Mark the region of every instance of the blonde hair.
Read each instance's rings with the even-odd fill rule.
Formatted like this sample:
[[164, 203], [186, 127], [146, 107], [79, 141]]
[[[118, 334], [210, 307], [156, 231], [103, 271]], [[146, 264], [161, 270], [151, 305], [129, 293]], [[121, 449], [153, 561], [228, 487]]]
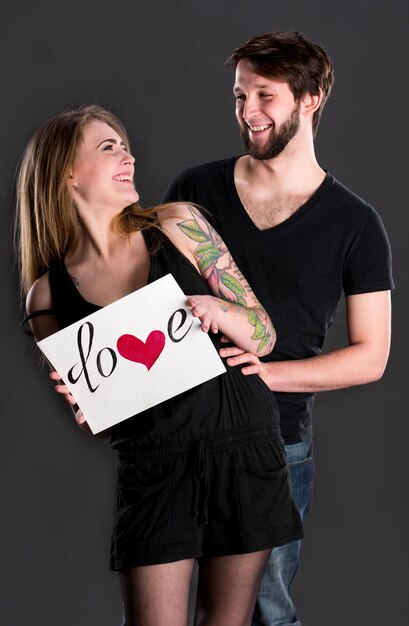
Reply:
[[[65, 111], [47, 120], [33, 136], [22, 155], [17, 178], [17, 205], [16, 228], [21, 290], [23, 296], [27, 293], [34, 281], [47, 271], [52, 260], [61, 258], [74, 245], [78, 226], [77, 217], [67, 183], [68, 178], [73, 167], [79, 145], [83, 138], [84, 127], [94, 119], [107, 123], [119, 134], [128, 147], [129, 143], [126, 131], [118, 118], [110, 112], [97, 105], [85, 105], [75, 109]], [[144, 210], [136, 203], [125, 208], [114, 220], [114, 228], [125, 237], [137, 230], [159, 225], [156, 215], [157, 207]]]

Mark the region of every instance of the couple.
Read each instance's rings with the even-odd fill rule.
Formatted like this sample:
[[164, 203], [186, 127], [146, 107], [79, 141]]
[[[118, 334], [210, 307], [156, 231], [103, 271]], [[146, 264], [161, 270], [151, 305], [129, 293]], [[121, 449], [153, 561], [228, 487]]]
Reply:
[[[391, 269], [389, 246], [381, 221], [374, 210], [321, 169], [315, 158], [313, 141], [333, 80], [332, 65], [324, 50], [297, 33], [270, 33], [253, 39], [234, 51], [236, 114], [247, 154], [184, 171], [168, 189], [163, 202], [174, 203], [158, 210], [141, 211], [133, 184], [133, 159], [123, 127], [115, 117], [95, 106], [63, 114], [46, 123], [33, 139], [22, 162], [19, 181], [22, 280], [33, 331], [37, 341], [171, 270], [188, 297], [188, 304], [229, 364], [228, 373], [114, 428], [110, 439], [120, 456], [111, 566], [120, 571], [127, 625], [186, 624], [189, 587], [195, 558], [201, 559], [195, 624], [270, 625], [299, 624], [290, 591], [299, 561], [302, 518], [310, 506], [313, 477], [311, 416], [315, 391], [335, 389], [377, 380], [384, 370], [389, 350]], [[346, 297], [349, 346], [320, 356], [326, 333], [333, 320], [343, 290]], [[57, 381], [57, 391], [66, 395], [84, 429], [87, 423], [65, 386]], [[212, 246], [214, 271], [209, 275], [204, 246]], [[236, 292], [226, 289], [226, 274], [238, 281]], [[290, 492], [282, 436], [293, 482]], [[199, 242], [186, 224], [205, 233]], [[224, 334], [236, 345], [222, 343]], [[263, 343], [254, 326], [263, 330]]]

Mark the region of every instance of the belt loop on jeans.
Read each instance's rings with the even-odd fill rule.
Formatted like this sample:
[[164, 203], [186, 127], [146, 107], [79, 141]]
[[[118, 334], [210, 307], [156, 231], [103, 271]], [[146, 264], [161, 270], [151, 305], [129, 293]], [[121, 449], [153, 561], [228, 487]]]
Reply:
[[193, 442], [191, 450], [192, 456], [192, 465], [194, 481], [194, 490], [193, 509], [192, 514], [204, 525], [208, 525], [208, 511], [207, 507], [208, 495], [207, 458], [207, 452], [205, 442], [202, 440]]

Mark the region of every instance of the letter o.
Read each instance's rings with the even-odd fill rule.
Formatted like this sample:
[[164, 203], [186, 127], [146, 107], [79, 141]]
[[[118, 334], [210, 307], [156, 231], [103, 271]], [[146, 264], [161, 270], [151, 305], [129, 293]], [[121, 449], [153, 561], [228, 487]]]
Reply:
[[[101, 349], [98, 353], [96, 361], [98, 371], [100, 375], [106, 378], [110, 376], [113, 372], [117, 364], [117, 356], [114, 350], [108, 347], [104, 347], [106, 348]], [[112, 360], [111, 368], [109, 372], [108, 373], [104, 373], [102, 366], [102, 354], [104, 351], [108, 351], [111, 356]]]

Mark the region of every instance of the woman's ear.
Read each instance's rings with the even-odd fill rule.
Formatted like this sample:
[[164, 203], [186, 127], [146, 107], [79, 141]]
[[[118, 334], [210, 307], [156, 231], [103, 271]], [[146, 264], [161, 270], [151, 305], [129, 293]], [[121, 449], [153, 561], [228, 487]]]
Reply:
[[68, 177], [66, 182], [67, 182], [68, 187], [74, 187], [76, 186], [76, 182], [72, 170], [69, 171]]
[[68, 187], [77, 187], [78, 183], [77, 177], [76, 176], [74, 167], [70, 167], [68, 171], [67, 182]]

